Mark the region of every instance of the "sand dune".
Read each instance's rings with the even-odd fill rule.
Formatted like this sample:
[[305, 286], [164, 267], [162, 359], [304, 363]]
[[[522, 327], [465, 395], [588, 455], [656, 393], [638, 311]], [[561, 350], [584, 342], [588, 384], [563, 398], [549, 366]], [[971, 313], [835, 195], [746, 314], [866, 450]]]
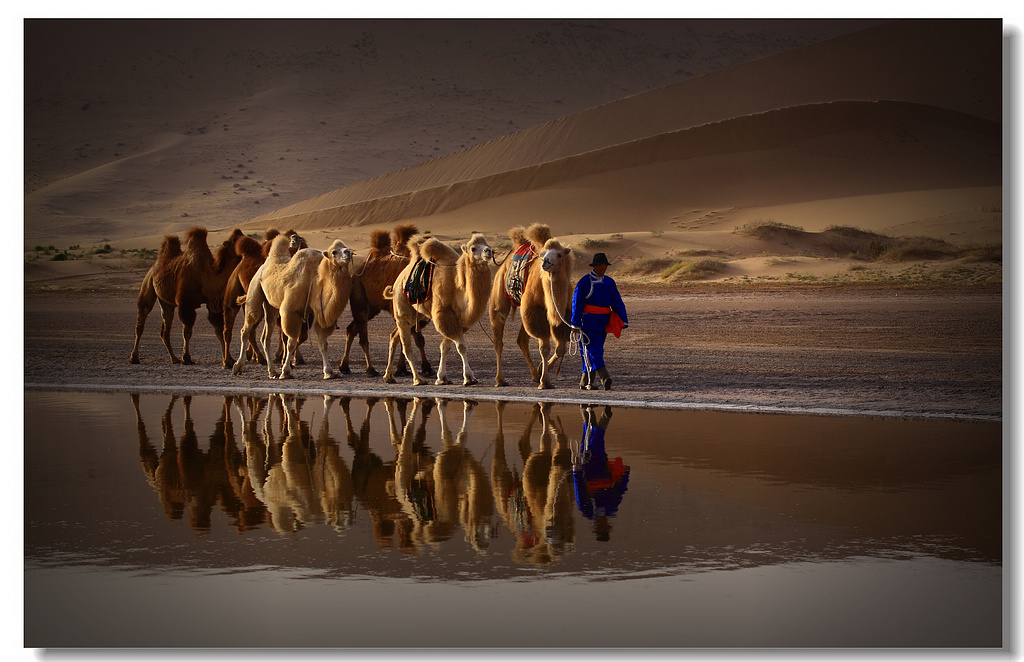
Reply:
[[[155, 132], [111, 158], [90, 152], [91, 168], [32, 189], [26, 195], [26, 249], [37, 243], [118, 241], [118, 247], [156, 247], [163, 234], [198, 224], [210, 228], [211, 243], [237, 226], [256, 233], [271, 225], [297, 228], [316, 246], [338, 236], [357, 249], [364, 247], [371, 229], [407, 219], [445, 239], [480, 230], [500, 243], [511, 225], [544, 221], [584, 254], [605, 249], [622, 261], [706, 251], [731, 259], [726, 278], [768, 269], [766, 262], [751, 259], [769, 250], [830, 259], [800, 267], [811, 271], [842, 271], [850, 263], [814, 252], [813, 238], [794, 239], [790, 247], [770, 246], [736, 234], [737, 227], [756, 222], [787, 224], [815, 233], [840, 224], [890, 236], [929, 236], [962, 245], [1002, 242], [1002, 34], [999, 20], [903, 20], [878, 24], [791, 49], [767, 45], [764, 56], [577, 111], [424, 161], [410, 158], [440, 151], [440, 139], [428, 140], [443, 121], [462, 122], [463, 143], [477, 140], [474, 118], [502, 112], [487, 95], [445, 82], [443, 95], [467, 99], [456, 117], [427, 119], [411, 85], [392, 81], [372, 82], [367, 60], [343, 58], [324, 45], [324, 62], [343, 62], [350, 90], [332, 82], [317, 93], [315, 68], [292, 72], [283, 35], [267, 41], [283, 49], [262, 56], [238, 43], [221, 47], [234, 68], [204, 81], [201, 105], [213, 106], [217, 82], [232, 91], [250, 80], [267, 80], [245, 98], [245, 105], [182, 133]], [[297, 143], [295, 125], [318, 118], [323, 126], [348, 122], [353, 128], [342, 137], [333, 127]], [[364, 35], [353, 43], [364, 57], [386, 43]], [[515, 24], [517, 38], [546, 41], [534, 24]], [[575, 27], [573, 43], [597, 59], [599, 49]], [[358, 176], [397, 159], [414, 162], [371, 178]], [[414, 22], [397, 26], [390, 39], [412, 38], [422, 26]], [[439, 51], [440, 67], [464, 67], [452, 49]], [[389, 127], [364, 146], [373, 121]], [[457, 142], [458, 126], [446, 125], [446, 142]], [[586, 89], [587, 81], [562, 81], [567, 90]], [[239, 67], [238, 52], [250, 52], [249, 69]], [[287, 205], [297, 191], [321, 192]], [[623, 65], [598, 62], [621, 77]], [[466, 79], [484, 87], [479, 68]], [[337, 189], [330, 183], [349, 177], [355, 182]]]
[[[906, 21], [889, 24], [755, 61], [574, 114], [451, 155], [364, 182], [258, 217], [254, 226], [284, 220], [301, 228], [367, 224], [441, 213], [478, 200], [553, 185], [579, 177], [651, 163], [716, 155], [740, 155], [739, 168], [752, 161], [747, 153], [776, 149], [819, 135], [875, 131], [886, 121], [894, 131], [903, 123], [930, 122], [968, 133], [967, 139], [940, 131], [901, 139], [959, 146], [950, 158], [972, 157], [962, 170], [966, 182], [953, 175], [932, 180], [915, 168], [905, 168], [907, 180], [892, 179], [898, 168], [884, 174], [889, 191], [999, 184], [1000, 117], [998, 24], [986, 21]], [[900, 155], [876, 143], [876, 154], [853, 135], [849, 142], [865, 165], [874, 158], [885, 169]], [[869, 120], [864, 106], [821, 107], [849, 100], [908, 102], [888, 108], [890, 115]], [[837, 180], [850, 178], [850, 168], [839, 162], [852, 157], [840, 150], [812, 167], [830, 171], [838, 165]], [[989, 161], [985, 171], [972, 178], [968, 172], [979, 159]], [[969, 140], [976, 134], [982, 138], [977, 157]], [[717, 181], [727, 186], [741, 177], [723, 177]], [[743, 181], [757, 181], [757, 173], [744, 172]], [[829, 197], [814, 190], [806, 200]], [[732, 198], [732, 190], [723, 191], [721, 204]], [[769, 174], [774, 168], [773, 159], [765, 159]], [[865, 169], [877, 173], [874, 164]]]

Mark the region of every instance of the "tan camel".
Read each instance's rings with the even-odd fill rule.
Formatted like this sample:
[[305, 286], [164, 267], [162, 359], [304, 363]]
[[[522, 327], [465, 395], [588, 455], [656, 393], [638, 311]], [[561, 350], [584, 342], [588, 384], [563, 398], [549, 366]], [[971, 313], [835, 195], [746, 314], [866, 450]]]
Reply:
[[392, 409], [393, 401], [385, 400], [392, 430], [392, 442], [396, 447], [396, 456], [394, 464], [394, 480], [389, 489], [400, 505], [403, 517], [399, 522], [403, 534], [401, 548], [413, 550], [432, 541], [430, 535], [439, 532], [428, 528], [436, 518], [434, 506], [436, 490], [434, 479], [434, 459], [424, 447], [423, 441], [426, 436], [426, 424], [434, 404], [433, 400], [418, 397], [413, 399], [412, 408], [400, 433], [395, 428], [395, 420]]
[[[392, 237], [386, 230], [376, 229], [371, 232], [369, 254], [353, 276], [353, 286], [350, 304], [352, 319], [346, 330], [346, 346], [339, 370], [346, 375], [350, 372], [349, 359], [352, 346], [357, 335], [366, 361], [366, 376], [376, 376], [380, 373], [373, 366], [369, 351], [368, 332], [368, 322], [382, 311], [393, 317], [393, 302], [384, 297], [384, 289], [393, 285], [398, 275], [409, 263], [410, 252], [407, 243], [410, 238], [418, 233], [417, 225], [410, 223], [395, 226]], [[411, 331], [421, 357], [421, 371], [428, 373], [433, 370], [426, 356], [424, 338], [420, 327], [413, 327]], [[398, 329], [394, 328], [389, 339], [389, 352], [399, 342]], [[403, 375], [408, 372], [404, 359], [399, 365], [396, 374]]]
[[530, 416], [518, 440], [518, 462], [513, 462], [511, 468], [506, 455], [503, 419], [506, 402], [495, 401], [497, 418], [496, 432], [491, 470], [491, 483], [493, 499], [498, 513], [513, 537], [515, 548], [514, 556], [527, 556], [527, 551], [536, 545], [539, 538], [532, 528], [534, 522], [530, 516], [525, 497], [523, 478], [518, 467], [531, 457], [531, 438], [534, 425], [540, 418], [541, 404], [536, 402], [531, 409]]
[[[403, 353], [413, 373], [414, 385], [424, 385], [427, 381], [413, 362], [411, 352], [411, 329], [425, 318], [431, 321], [442, 336], [436, 384], [449, 384], [447, 373], [448, 358], [453, 344], [462, 358], [464, 386], [478, 383], [469, 364], [465, 334], [486, 312], [491, 283], [490, 263], [493, 259], [493, 252], [482, 234], [475, 232], [462, 248], [462, 254], [434, 238], [424, 238], [420, 234], [409, 240], [410, 262], [397, 277], [393, 286], [385, 290], [385, 297], [391, 298]], [[433, 278], [422, 302], [412, 303], [406, 293], [406, 284], [413, 279], [419, 257], [432, 266]], [[397, 351], [389, 351], [389, 360], [383, 381], [395, 384], [394, 376]]]
[[[209, 320], [222, 347], [224, 347], [222, 302], [227, 280], [240, 259], [234, 250], [234, 242], [243, 233], [237, 229], [220, 245], [215, 258], [207, 244], [207, 229], [198, 226], [187, 230], [184, 250], [177, 235], [165, 235], [156, 260], [145, 276], [137, 298], [137, 316], [134, 345], [129, 359], [132, 364], [139, 364], [139, 350], [146, 319], [156, 304], [160, 303], [162, 316], [161, 337], [173, 364], [194, 364], [190, 352], [190, 341], [196, 319], [196, 311], [202, 305], [206, 304]], [[175, 309], [183, 327], [183, 352], [180, 358], [175, 355], [170, 343], [170, 331]]]
[[539, 565], [545, 565], [560, 558], [574, 546], [575, 536], [574, 522], [575, 508], [571, 475], [571, 452], [560, 419], [552, 417], [552, 403], [544, 403], [541, 407], [542, 430], [539, 449], [526, 459], [523, 470], [523, 489], [527, 515], [533, 535], [530, 546], [517, 546], [513, 553], [516, 560]]
[[[508, 233], [514, 245], [527, 241], [532, 245], [534, 253], [526, 268], [519, 309], [522, 324], [516, 340], [528, 364], [533, 381], [538, 382], [541, 389], [552, 388], [550, 371], [567, 351], [570, 329], [566, 321], [570, 315], [573, 285], [572, 276], [575, 256], [572, 249], [551, 236], [550, 227], [542, 224], [533, 224], [525, 230], [514, 228]], [[494, 280], [490, 294], [489, 309], [497, 367], [494, 386], [507, 386], [502, 369], [503, 334], [507, 320], [514, 310], [514, 304], [506, 292], [506, 276], [513, 263], [506, 259]], [[530, 337], [538, 339], [541, 357], [538, 369], [530, 354]], [[555, 350], [551, 351], [551, 339], [555, 340]]]
[[[328, 361], [327, 339], [335, 330], [338, 320], [348, 304], [351, 291], [351, 267], [353, 252], [340, 240], [335, 240], [327, 252], [309, 248], [300, 250], [288, 259], [290, 237], [282, 235], [274, 239], [270, 253], [266, 261], [252, 278], [244, 300], [246, 312], [240, 338], [243, 345], [254, 329], [265, 316], [266, 322], [262, 339], [264, 355], [267, 355], [267, 337], [279, 318], [288, 342], [279, 377], [283, 379], [291, 377], [292, 362], [301, 333], [303, 323], [310, 315], [323, 363], [323, 374], [325, 379], [336, 377]], [[241, 352], [233, 368], [234, 374], [240, 374], [245, 364], [245, 352]], [[275, 377], [272, 364], [268, 363], [268, 375]]]
[[[252, 278], [265, 261], [275, 238], [281, 234], [276, 228], [269, 228], [264, 232], [263, 242], [258, 242], [250, 237], [244, 236], [237, 238], [235, 242], [235, 251], [240, 257], [240, 261], [229, 277], [225, 290], [223, 299], [225, 344], [222, 364], [225, 369], [231, 367], [235, 361], [230, 352], [230, 338], [234, 331], [234, 322], [242, 307], [237, 300], [245, 295]], [[290, 236], [289, 251], [292, 256], [298, 250], [308, 247], [306, 241], [293, 230], [289, 230], [283, 234]], [[268, 361], [262, 354], [254, 336], [245, 347], [250, 359], [263, 364]], [[282, 335], [282, 341], [275, 358], [278, 362], [283, 355], [285, 340]], [[301, 356], [297, 356], [296, 363], [303, 363]]]
[[442, 449], [436, 457], [434, 465], [435, 493], [435, 504], [440, 521], [458, 521], [464, 530], [465, 540], [478, 552], [484, 552], [498, 533], [494, 521], [495, 507], [487, 472], [466, 446], [466, 441], [470, 417], [477, 403], [463, 400], [463, 415], [461, 427], [454, 437], [447, 416], [448, 399], [436, 398], [441, 431]]

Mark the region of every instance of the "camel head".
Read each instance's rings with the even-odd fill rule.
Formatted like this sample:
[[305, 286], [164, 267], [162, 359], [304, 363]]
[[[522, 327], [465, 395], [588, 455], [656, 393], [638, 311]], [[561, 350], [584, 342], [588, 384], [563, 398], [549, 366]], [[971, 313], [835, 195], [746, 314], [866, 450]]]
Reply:
[[334, 265], [339, 268], [352, 265], [354, 252], [350, 249], [340, 240], [335, 240], [329, 249], [322, 252], [325, 258], [331, 260]]
[[289, 238], [289, 252], [292, 256], [299, 250], [306, 248], [309, 248], [307, 242], [299, 235], [294, 231], [290, 230], [286, 234]]
[[540, 253], [542, 260], [542, 270], [548, 273], [552, 274], [560, 271], [564, 268], [571, 268], [571, 264], [573, 257], [572, 248], [563, 245], [556, 239], [549, 239], [544, 245]]
[[487, 263], [493, 261], [493, 251], [482, 234], [474, 232], [468, 242], [462, 246], [462, 253], [469, 255], [473, 262], [480, 263]]

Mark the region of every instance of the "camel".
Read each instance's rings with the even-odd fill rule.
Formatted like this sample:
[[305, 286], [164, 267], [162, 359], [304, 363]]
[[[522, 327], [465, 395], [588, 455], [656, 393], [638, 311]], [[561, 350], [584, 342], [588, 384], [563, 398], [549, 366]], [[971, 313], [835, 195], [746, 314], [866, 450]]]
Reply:
[[[289, 253], [290, 237], [282, 235], [274, 239], [268, 258], [251, 280], [246, 296], [238, 301], [247, 305], [241, 336], [243, 345], [259, 322], [265, 317], [266, 323], [262, 339], [264, 355], [267, 355], [267, 337], [279, 317], [287, 342], [279, 379], [291, 378], [292, 361], [300, 338], [303, 323], [311, 314], [323, 363], [324, 380], [336, 377], [328, 361], [327, 340], [335, 329], [338, 320], [347, 306], [351, 291], [351, 265], [354, 253], [340, 240], [335, 240], [326, 252], [308, 248], [299, 250], [288, 259], [284, 259]], [[245, 364], [245, 352], [241, 352], [233, 368], [233, 374], [240, 374]], [[268, 362], [268, 373], [271, 378], [275, 377], [272, 364]]]
[[466, 446], [469, 419], [477, 403], [463, 400], [463, 414], [462, 425], [454, 439], [447, 415], [448, 399], [437, 398], [443, 448], [436, 456], [434, 465], [435, 493], [435, 502], [439, 520], [459, 522], [464, 530], [466, 542], [479, 552], [485, 551], [497, 534], [497, 528], [493, 521], [495, 506], [487, 473], [482, 465]]
[[385, 399], [391, 427], [392, 442], [396, 447], [396, 457], [394, 463], [394, 479], [390, 489], [402, 509], [403, 518], [400, 522], [401, 547], [414, 550], [428, 541], [427, 528], [436, 518], [434, 504], [436, 489], [434, 482], [434, 459], [424, 447], [423, 442], [426, 436], [426, 424], [434, 404], [433, 399], [413, 398], [412, 408], [401, 431], [397, 431], [392, 409], [393, 401]]
[[[407, 241], [419, 232], [415, 224], [406, 223], [395, 226], [393, 230], [394, 241], [386, 230], [376, 229], [371, 232], [369, 254], [353, 278], [353, 287], [350, 302], [352, 320], [346, 329], [346, 346], [339, 370], [346, 375], [350, 372], [349, 359], [352, 346], [357, 335], [366, 361], [366, 376], [375, 376], [379, 374], [373, 365], [370, 356], [367, 329], [369, 321], [382, 311], [394, 317], [392, 301], [384, 297], [384, 290], [393, 284], [398, 275], [409, 263], [409, 251]], [[421, 371], [428, 374], [432, 369], [425, 353], [425, 341], [420, 327], [414, 326], [411, 330], [421, 357]], [[389, 353], [400, 341], [395, 327], [389, 339]], [[404, 360], [398, 365], [397, 374], [403, 375], [408, 373]]]
[[[254, 274], [265, 261], [274, 239], [281, 234], [276, 228], [268, 228], [264, 234], [263, 241], [259, 242], [247, 236], [238, 237], [235, 241], [235, 251], [240, 257], [240, 261], [229, 277], [223, 297], [224, 323], [224, 354], [222, 364], [223, 368], [230, 368], [235, 361], [230, 352], [230, 339], [233, 332], [235, 319], [241, 309], [237, 300], [246, 293], [249, 284]], [[308, 247], [306, 241], [293, 230], [289, 230], [284, 233], [292, 238], [288, 248], [293, 255], [297, 250]], [[249, 358], [263, 364], [268, 361], [260, 352], [259, 345], [253, 337], [245, 349], [249, 352]], [[285, 341], [283, 337], [275, 359], [280, 360], [283, 353]], [[297, 356], [296, 363], [303, 363], [301, 356]]]
[[572, 462], [568, 441], [559, 418], [552, 418], [552, 403], [544, 403], [541, 407], [541, 429], [540, 448], [531, 454], [525, 461], [522, 474], [523, 492], [527, 516], [534, 536], [530, 541], [533, 546], [517, 546], [514, 552], [515, 559], [538, 565], [545, 565], [557, 560], [573, 547], [575, 540], [573, 486], [571, 478]]
[[[538, 382], [540, 390], [552, 388], [550, 370], [567, 352], [570, 330], [566, 321], [570, 315], [573, 284], [572, 275], [575, 256], [572, 249], [551, 236], [550, 227], [535, 223], [525, 229], [517, 226], [508, 233], [515, 246], [529, 241], [533, 249], [533, 256], [526, 267], [519, 308], [522, 325], [518, 334], [517, 343], [526, 359], [533, 381]], [[506, 275], [514, 262], [507, 259], [495, 276], [490, 295], [489, 310], [497, 367], [495, 381], [495, 387], [507, 386], [502, 369], [503, 334], [507, 319], [514, 311], [514, 303], [506, 292]], [[541, 357], [539, 372], [530, 354], [529, 348], [530, 338], [538, 339]], [[551, 352], [551, 338], [555, 340], [555, 351]]]
[[[198, 307], [206, 304], [208, 316], [220, 343], [224, 348], [222, 300], [228, 277], [240, 260], [234, 249], [234, 242], [243, 233], [237, 228], [219, 248], [215, 258], [207, 244], [207, 229], [197, 226], [187, 230], [184, 250], [177, 235], [165, 235], [155, 262], [144, 277], [137, 300], [138, 309], [134, 344], [129, 360], [132, 364], [139, 364], [139, 350], [146, 319], [156, 304], [160, 302], [162, 317], [161, 338], [173, 364], [194, 365], [190, 350], [190, 342]], [[170, 344], [170, 330], [175, 308], [183, 327], [183, 351], [181, 357], [176, 356]]]
[[[462, 254], [433, 237], [428, 238], [418, 235], [409, 240], [410, 262], [396, 278], [394, 285], [385, 289], [385, 298], [391, 298], [403, 353], [413, 373], [414, 385], [424, 385], [427, 381], [411, 359], [411, 329], [424, 318], [431, 320], [442, 337], [436, 384], [450, 384], [447, 375], [448, 356], [454, 344], [463, 362], [463, 384], [467, 386], [478, 383], [469, 364], [465, 334], [472, 325], [477, 323], [486, 310], [491, 285], [491, 275], [489, 264], [493, 259], [493, 251], [482, 234], [475, 232], [462, 248]], [[406, 285], [414, 279], [420, 257], [433, 270], [433, 278], [420, 303], [412, 303], [406, 292]], [[390, 351], [384, 382], [395, 383], [394, 376], [397, 351]]]

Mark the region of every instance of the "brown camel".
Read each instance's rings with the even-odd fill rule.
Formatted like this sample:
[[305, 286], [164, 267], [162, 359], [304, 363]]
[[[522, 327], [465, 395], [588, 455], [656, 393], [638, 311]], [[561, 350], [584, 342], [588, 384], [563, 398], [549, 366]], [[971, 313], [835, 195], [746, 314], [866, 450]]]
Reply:
[[[526, 267], [519, 308], [522, 325], [518, 334], [517, 343], [526, 359], [533, 381], [538, 382], [541, 389], [552, 388], [549, 371], [567, 352], [570, 330], [566, 321], [570, 315], [573, 284], [572, 277], [574, 252], [551, 236], [550, 227], [542, 224], [533, 224], [525, 230], [514, 228], [508, 233], [514, 243], [528, 241], [533, 247], [533, 256]], [[497, 366], [495, 386], [507, 386], [502, 369], [503, 334], [507, 319], [514, 309], [514, 304], [506, 290], [506, 275], [512, 267], [513, 261], [507, 259], [494, 279], [489, 300], [489, 309]], [[538, 369], [530, 354], [529, 348], [530, 338], [537, 338], [540, 349], [541, 357]], [[551, 352], [551, 339], [555, 340], [555, 351]]]
[[[147, 317], [159, 300], [162, 313], [161, 338], [173, 364], [194, 364], [189, 347], [198, 307], [206, 304], [208, 316], [223, 349], [225, 343], [223, 332], [223, 296], [228, 277], [240, 260], [234, 249], [234, 241], [243, 234], [238, 228], [219, 247], [215, 258], [207, 244], [207, 229], [200, 227], [188, 229], [184, 250], [177, 235], [165, 235], [156, 261], [145, 276], [137, 298], [138, 309], [134, 344], [129, 361], [134, 364], [139, 363], [139, 348]], [[183, 327], [183, 352], [181, 358], [176, 356], [170, 344], [170, 330], [176, 308]]]
[[[394, 317], [392, 301], [384, 297], [384, 289], [393, 285], [398, 275], [409, 263], [410, 254], [407, 245], [409, 238], [419, 233], [415, 224], [405, 223], [396, 226], [393, 230], [394, 241], [386, 230], [376, 229], [371, 232], [369, 253], [362, 265], [353, 276], [353, 285], [350, 307], [353, 318], [346, 329], [346, 346], [339, 370], [346, 374], [350, 372], [349, 359], [352, 346], [357, 335], [366, 361], [366, 376], [375, 376], [379, 375], [370, 358], [368, 336], [368, 322], [382, 311]], [[433, 372], [425, 353], [425, 341], [420, 327], [414, 326], [411, 330], [421, 357], [421, 371], [425, 373]], [[397, 328], [394, 328], [389, 341], [389, 350], [399, 342]], [[399, 364], [396, 374], [403, 375], [408, 373], [404, 360]]]
[[[225, 344], [222, 364], [223, 368], [230, 368], [235, 361], [230, 352], [231, 335], [234, 331], [234, 322], [241, 308], [238, 299], [244, 295], [253, 276], [266, 259], [272, 245], [273, 239], [282, 234], [275, 228], [269, 228], [264, 232], [263, 242], [258, 242], [249, 236], [241, 236], [235, 240], [235, 251], [240, 257], [240, 261], [229, 277], [225, 290], [223, 299]], [[291, 255], [301, 248], [308, 248], [307, 242], [292, 229], [284, 233], [292, 238], [289, 247]], [[250, 342], [245, 349], [249, 352], [249, 358], [262, 364], [268, 361], [262, 354], [258, 343]], [[283, 354], [284, 338], [275, 359], [279, 361]], [[297, 362], [302, 362], [300, 357]]]
[[[340, 240], [335, 240], [327, 252], [309, 248], [299, 250], [288, 259], [291, 238], [283, 235], [274, 239], [268, 258], [253, 277], [243, 302], [246, 306], [245, 320], [241, 333], [241, 343], [249, 339], [256, 325], [265, 317], [266, 322], [262, 339], [264, 355], [267, 355], [267, 338], [278, 318], [287, 340], [286, 350], [279, 378], [290, 378], [293, 358], [300, 338], [303, 322], [311, 317], [323, 363], [323, 373], [325, 380], [335, 377], [328, 360], [327, 339], [334, 331], [338, 320], [348, 304], [351, 292], [351, 267], [353, 252]], [[234, 374], [240, 374], [245, 364], [245, 352], [241, 352], [233, 368]], [[268, 363], [268, 375], [275, 377], [272, 365]]]
[[[486, 312], [491, 283], [490, 263], [493, 259], [493, 251], [482, 234], [475, 232], [462, 248], [462, 254], [433, 237], [425, 239], [420, 234], [409, 240], [410, 262], [397, 277], [393, 286], [385, 290], [385, 297], [393, 299], [394, 313], [404, 355], [413, 373], [414, 385], [424, 385], [427, 381], [412, 361], [411, 348], [411, 329], [425, 318], [431, 321], [442, 337], [439, 365], [435, 384], [449, 384], [446, 365], [453, 344], [462, 358], [464, 386], [478, 383], [469, 364], [465, 334]], [[411, 302], [405, 287], [411, 282], [415, 285], [415, 272], [424, 264], [429, 265], [434, 275], [418, 303]], [[389, 361], [384, 377], [384, 382], [393, 383], [397, 352], [389, 350]]]

